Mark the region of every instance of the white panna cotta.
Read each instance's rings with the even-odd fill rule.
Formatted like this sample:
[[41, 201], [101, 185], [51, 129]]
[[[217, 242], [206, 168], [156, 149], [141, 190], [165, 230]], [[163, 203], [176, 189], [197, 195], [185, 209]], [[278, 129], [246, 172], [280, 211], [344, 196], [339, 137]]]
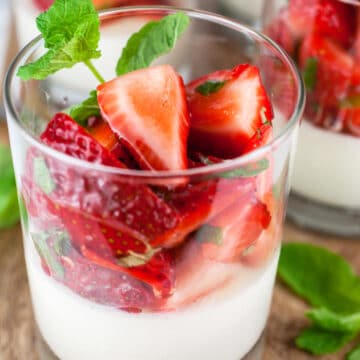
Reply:
[[331, 206], [358, 209], [360, 208], [360, 139], [356, 137], [332, 132], [315, 126], [306, 120], [303, 120], [299, 133], [298, 144], [292, 181], [292, 190], [299, 195]]
[[145, 359], [150, 360], [196, 360], [200, 359], [215, 360], [238, 360], [247, 354], [257, 342], [264, 329], [269, 311], [279, 252], [277, 250], [267, 265], [259, 269], [240, 265], [237, 280], [224, 288], [214, 292], [198, 302], [183, 309], [170, 312], [132, 314], [113, 308], [94, 303], [81, 297], [45, 274], [40, 265], [39, 258], [29, 239], [26, 239], [26, 254], [28, 273], [36, 319], [41, 333], [50, 347], [59, 358], [65, 360], [77, 360], [81, 359], [94, 360], [116, 360], [120, 359], [133, 360]]

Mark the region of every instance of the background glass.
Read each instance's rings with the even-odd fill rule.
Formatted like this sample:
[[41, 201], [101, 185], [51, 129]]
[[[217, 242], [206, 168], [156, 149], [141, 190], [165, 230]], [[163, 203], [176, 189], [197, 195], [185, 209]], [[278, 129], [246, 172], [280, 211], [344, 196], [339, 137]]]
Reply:
[[[186, 11], [193, 21], [172, 53], [161, 58], [157, 63], [170, 63], [184, 78], [185, 82], [210, 72], [248, 62], [259, 66], [264, 84], [271, 98], [275, 114], [271, 143], [247, 155], [226, 163], [176, 173], [162, 172], [158, 174], [104, 167], [65, 156], [39, 142], [38, 137], [55, 112], [63, 110], [83, 96], [93, 87], [91, 75], [85, 75], [81, 65], [42, 81], [23, 82], [14, 76], [19, 66], [40, 56], [43, 52], [41, 39], [36, 39], [22, 51], [11, 67], [6, 80], [6, 103], [11, 143], [19, 193], [27, 210], [28, 216], [23, 212], [22, 220], [26, 261], [36, 320], [44, 339], [61, 359], [117, 359], [121, 358], [174, 359], [244, 359], [258, 341], [265, 326], [269, 311], [279, 252], [293, 150], [304, 101], [303, 86], [295, 67], [282, 51], [258, 33], [227, 19], [194, 11]], [[187, 186], [176, 189], [176, 196], [194, 202], [193, 211], [197, 212], [203, 195], [211, 192], [206, 208], [207, 216], [194, 226], [180, 247], [169, 252], [175, 263], [175, 273], [169, 272], [169, 267], [160, 266], [161, 283], [168, 286], [150, 287], [139, 280], [139, 273], [132, 267], [130, 273], [101, 268], [96, 257], [88, 258], [90, 245], [79, 235], [87, 232], [86, 240], [92, 242], [94, 234], [88, 233], [95, 217], [103, 224], [101, 212], [110, 210], [105, 206], [100, 208], [90, 225], [88, 210], [75, 194], [89, 192], [89, 183], [97, 187], [94, 196], [101, 196], [108, 205], [115, 199], [110, 189], [154, 189], [158, 192], [186, 182]], [[100, 69], [112, 68], [119, 54], [107, 45], [109, 26], [115, 28], [124, 39], [148, 20], [175, 11], [139, 8], [107, 12], [102, 15], [102, 20], [112, 19], [103, 29], [105, 38], [102, 44], [104, 54]], [[212, 244], [204, 248], [199, 240], [199, 230], [219, 214], [230, 209], [236, 219], [235, 224], [226, 218], [223, 242], [228, 245], [237, 240], [235, 249], [219, 258], [218, 245]], [[128, 306], [132, 299], [113, 298], [110, 292], [124, 281], [141, 293], [135, 308]], [[45, 195], [34, 178], [35, 169], [46, 165], [56, 188]], [[263, 171], [248, 177], [226, 178], [228, 172], [256, 168], [261, 164], [266, 164]], [[97, 240], [107, 242], [107, 228], [94, 229]], [[263, 212], [261, 220], [251, 215], [255, 207]], [[113, 286], [109, 287], [101, 283], [104, 276], [113, 280]], [[158, 210], [146, 208], [150, 217]], [[160, 226], [151, 228], [165, 236]], [[56, 245], [66, 243], [66, 253]], [[174, 192], [163, 196], [170, 201]], [[89, 288], [87, 281], [96, 278]], [[124, 216], [135, 215], [129, 210]], [[79, 273], [86, 276], [77, 279]], [[49, 255], [44, 255], [44, 247]]]
[[360, 55], [360, 1], [299, 1], [269, 0], [264, 4], [263, 21], [263, 30], [286, 50], [294, 58], [307, 80], [307, 103], [304, 119], [300, 130], [288, 214], [289, 218], [302, 226], [342, 236], [360, 236], [360, 109], [359, 105], [360, 91], [359, 65]]

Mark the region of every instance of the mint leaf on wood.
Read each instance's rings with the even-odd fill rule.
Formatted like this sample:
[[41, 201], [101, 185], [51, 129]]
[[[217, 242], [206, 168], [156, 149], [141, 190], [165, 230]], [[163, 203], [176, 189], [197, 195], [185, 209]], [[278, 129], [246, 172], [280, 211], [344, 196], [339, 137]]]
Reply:
[[334, 312], [342, 314], [350, 314], [356, 312], [360, 312], [360, 280], [356, 275], [348, 263], [340, 256], [325, 249], [307, 244], [295, 243], [283, 244], [278, 270], [280, 278], [294, 291], [315, 306], [324, 307]]
[[325, 330], [337, 332], [356, 332], [360, 331], [360, 313], [356, 313], [349, 315], [344, 315], [338, 314], [329, 310], [325, 308], [320, 308], [316, 309], [313, 309], [307, 312], [307, 316], [316, 326]]
[[158, 21], [153, 21], [148, 23], [136, 33], [131, 36], [128, 41], [116, 66], [116, 74], [119, 76], [138, 69], [146, 68], [158, 57], [167, 53], [174, 48], [177, 40], [187, 27], [190, 20], [188, 16], [180, 12], [165, 17]]
[[225, 85], [226, 81], [219, 81], [211, 80], [202, 84], [195, 89], [197, 92], [205, 96], [209, 96], [209, 95], [218, 91]]
[[360, 360], [360, 344], [358, 345], [347, 354], [346, 359], [347, 360]]
[[315, 58], [309, 57], [306, 61], [305, 67], [303, 71], [303, 77], [306, 89], [310, 91], [314, 90], [314, 89], [316, 85], [316, 80], [318, 68], [318, 60]]
[[88, 98], [81, 103], [73, 106], [68, 110], [69, 115], [78, 123], [82, 126], [86, 126], [87, 120], [91, 117], [100, 117], [100, 109], [98, 103], [96, 90], [90, 91], [90, 93]]
[[102, 78], [93, 67], [89, 60], [99, 58], [101, 54], [98, 49], [98, 45], [100, 37], [100, 24], [98, 15], [91, 0], [56, 0], [49, 10], [39, 15], [36, 22], [39, 30], [42, 34], [44, 39], [44, 44], [48, 51], [44, 55], [34, 62], [20, 67], [18, 71], [18, 76], [24, 80], [35, 79], [41, 80], [58, 71], [65, 68], [69, 68], [80, 62], [84, 62], [99, 80], [103, 82]]
[[353, 339], [357, 335], [353, 333], [349, 333], [333, 332], [318, 328], [316, 326], [306, 329], [297, 337], [296, 341], [296, 345], [300, 348], [309, 352], [315, 355], [321, 355], [336, 352]]
[[54, 191], [56, 187], [46, 163], [45, 159], [41, 157], [37, 157], [33, 159], [33, 160], [34, 182], [40, 187], [44, 193], [48, 195]]
[[196, 233], [196, 240], [201, 243], [212, 243], [216, 245], [221, 246], [223, 243], [223, 231], [221, 227], [213, 226], [209, 224], [204, 224]]
[[0, 145], [0, 228], [6, 228], [12, 226], [18, 222], [20, 216], [17, 196], [17, 192], [15, 180], [15, 176], [12, 161], [10, 149], [9, 147], [4, 145]]

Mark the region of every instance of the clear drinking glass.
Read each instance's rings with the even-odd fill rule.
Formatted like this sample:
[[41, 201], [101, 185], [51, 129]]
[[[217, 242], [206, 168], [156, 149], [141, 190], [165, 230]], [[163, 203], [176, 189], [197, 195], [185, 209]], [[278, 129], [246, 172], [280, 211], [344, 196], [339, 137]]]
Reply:
[[263, 14], [263, 30], [287, 51], [292, 56], [304, 75], [307, 91], [307, 104], [299, 135], [288, 213], [289, 217], [300, 225], [325, 232], [346, 236], [360, 236], [360, 228], [360, 75], [360, 2], [351, 0], [344, 1], [332, 0], [321, 1], [291, 0], [270, 0], [266, 2]]
[[[245, 359], [260, 338], [268, 316], [279, 253], [289, 180], [289, 172], [298, 125], [304, 105], [303, 85], [295, 66], [280, 48], [260, 34], [231, 20], [204, 12], [184, 10], [191, 17], [191, 24], [173, 52], [157, 61], [170, 64], [184, 77], [185, 82], [204, 74], [244, 62], [259, 65], [264, 84], [271, 98], [275, 114], [270, 143], [246, 155], [220, 164], [175, 172], [165, 171], [157, 172], [119, 169], [87, 162], [64, 155], [39, 141], [39, 136], [54, 113], [65, 109], [80, 96], [78, 82], [91, 89], [91, 76], [82, 75], [81, 65], [43, 81], [22, 81], [14, 75], [19, 67], [43, 54], [42, 40], [38, 37], [23, 49], [10, 67], [5, 84], [5, 100], [20, 202], [27, 211], [23, 211], [22, 221], [26, 262], [36, 320], [43, 338], [57, 356], [66, 360], [175, 359]], [[132, 23], [135, 28], [152, 18], [174, 13], [177, 9], [137, 7], [108, 11], [101, 14], [102, 23], [110, 21], [121, 31], [122, 25]], [[115, 241], [134, 243], [144, 256], [113, 254], [110, 245]], [[101, 68], [112, 66], [119, 54], [111, 48], [104, 51], [105, 62]], [[220, 227], [220, 232], [211, 232]]]

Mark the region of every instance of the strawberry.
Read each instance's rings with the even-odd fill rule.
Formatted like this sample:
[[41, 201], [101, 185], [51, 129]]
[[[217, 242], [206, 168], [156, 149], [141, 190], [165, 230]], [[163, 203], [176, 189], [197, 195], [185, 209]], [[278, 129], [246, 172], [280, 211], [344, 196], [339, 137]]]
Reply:
[[41, 11], [45, 11], [51, 6], [54, 1], [55, 0], [33, 0], [35, 6]]
[[196, 232], [195, 239], [201, 243], [203, 255], [207, 258], [222, 262], [229, 262], [238, 261], [243, 251], [257, 240], [263, 230], [269, 226], [271, 216], [266, 206], [257, 199], [253, 193], [248, 193], [214, 217]]
[[220, 178], [212, 180], [207, 180], [197, 183], [188, 184], [184, 187], [169, 191], [162, 192], [162, 196], [167, 199], [168, 204], [172, 206], [180, 215], [179, 221], [176, 227], [162, 234], [152, 241], [155, 247], [158, 243], [173, 247], [183, 242], [186, 237], [204, 223], [208, 218], [217, 214], [244, 194], [253, 191], [255, 186], [253, 179], [247, 179], [239, 178], [233, 179]]
[[324, 37], [328, 37], [336, 41], [341, 45], [347, 47], [352, 43], [355, 31], [355, 20], [353, 15], [354, 9], [351, 5], [335, 0], [290, 0], [287, 11], [287, 24], [291, 32], [295, 38], [300, 39], [312, 32]]
[[220, 289], [224, 289], [228, 284], [239, 276], [239, 272], [242, 268], [237, 264], [226, 264], [217, 262], [204, 258], [199, 244], [196, 240], [190, 240], [177, 252], [176, 261], [176, 290], [172, 296], [166, 299], [163, 308], [165, 310], [172, 310], [195, 303], [210, 294]]
[[178, 170], [187, 168], [186, 148], [189, 124], [184, 85], [182, 79], [170, 65], [163, 65], [135, 71], [98, 86], [98, 101], [103, 117], [109, 124], [112, 129], [124, 142], [142, 168], [157, 170]]
[[357, 24], [356, 37], [354, 43], [354, 49], [355, 57], [358, 64], [360, 61], [360, 10], [358, 7], [357, 12]]
[[157, 296], [162, 297], [170, 295], [174, 288], [175, 276], [171, 257], [165, 250], [161, 251], [155, 250], [147, 243], [134, 238], [132, 236], [117, 230], [95, 220], [76, 213], [66, 208], [59, 208], [60, 216], [66, 229], [69, 233], [75, 247], [88, 259], [102, 267], [128, 274], [146, 283], [152, 287]]
[[71, 289], [79, 295], [89, 300], [102, 304], [112, 306], [133, 312], [134, 310], [141, 311], [145, 309], [153, 308], [158, 302], [154, 296], [151, 287], [143, 283], [124, 273], [107, 269], [97, 265], [82, 256], [73, 248], [66, 236], [51, 235], [47, 242], [48, 250], [54, 256], [56, 256], [56, 261], [63, 266], [64, 272], [64, 276], [58, 280]]
[[[273, 117], [271, 105], [261, 81], [259, 71], [255, 66], [244, 64], [236, 67], [232, 70], [219, 71], [205, 76], [192, 82], [187, 86], [187, 90], [191, 119], [191, 125], [189, 142], [191, 149], [223, 158], [233, 158], [241, 155], [251, 139], [265, 122], [270, 122]], [[202, 92], [201, 87], [215, 82], [220, 84], [219, 89], [208, 94]]]
[[300, 51], [299, 66], [306, 71], [309, 59], [313, 59], [316, 63], [316, 69], [313, 89], [309, 89], [310, 95], [310, 101], [313, 96], [316, 103], [327, 106], [337, 106], [338, 102], [342, 100], [346, 95], [350, 86], [353, 74], [354, 61], [352, 57], [345, 52], [341, 47], [331, 40], [315, 34], [311, 34], [304, 39]]
[[[93, 217], [103, 221], [109, 226], [143, 240], [149, 241], [164, 232], [175, 227], [179, 217], [176, 211], [169, 206], [152, 192], [147, 186], [141, 184], [135, 185], [121, 177], [91, 170], [80, 169], [49, 157], [46, 162], [56, 187], [49, 197], [56, 203], [67, 208], [71, 208], [85, 215]], [[76, 158], [114, 167], [124, 168], [126, 166], [115, 158], [113, 154], [104, 148], [98, 143], [75, 122], [65, 114], [57, 114], [48, 125], [41, 138], [44, 143], [57, 150]]]

